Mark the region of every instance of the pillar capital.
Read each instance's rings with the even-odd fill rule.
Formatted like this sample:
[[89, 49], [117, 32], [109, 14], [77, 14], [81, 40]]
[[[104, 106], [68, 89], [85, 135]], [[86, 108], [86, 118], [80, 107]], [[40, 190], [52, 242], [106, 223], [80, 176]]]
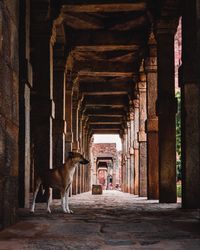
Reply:
[[[138, 82], [138, 84], [139, 94], [145, 92], [146, 92], [146, 81], [142, 81]], [[145, 76], [145, 78], [146, 78], [146, 77]]]

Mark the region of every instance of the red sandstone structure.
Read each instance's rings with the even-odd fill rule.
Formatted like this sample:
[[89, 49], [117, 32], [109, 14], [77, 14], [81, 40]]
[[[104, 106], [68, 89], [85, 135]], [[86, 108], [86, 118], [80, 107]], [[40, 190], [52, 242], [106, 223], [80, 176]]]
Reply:
[[[123, 191], [152, 199], [158, 199], [160, 203], [176, 203], [176, 140], [175, 119], [177, 108], [175, 93], [174, 39], [180, 18], [182, 17], [181, 65], [178, 69], [182, 100], [182, 173], [183, 179], [182, 206], [189, 209], [200, 208], [200, 73], [199, 0], [190, 1], [186, 0], [115, 0], [100, 1], [94, 0], [11, 0], [2, 0], [0, 4], [0, 191], [0, 230], [16, 222], [18, 207], [29, 207], [30, 195], [33, 189], [35, 171], [52, 168], [63, 164], [67, 152], [73, 150], [81, 152], [86, 158], [90, 159], [93, 134], [119, 134], [123, 143], [121, 185]], [[91, 162], [88, 168], [79, 167], [75, 173], [72, 190], [73, 195], [91, 190]]]
[[121, 182], [121, 173], [120, 175], [121, 170], [119, 153], [117, 152], [116, 145], [115, 143], [95, 143], [92, 145], [91, 166], [91, 171], [92, 169], [91, 176], [91, 183], [94, 184], [98, 184], [102, 185], [103, 189], [112, 189], [118, 187]]

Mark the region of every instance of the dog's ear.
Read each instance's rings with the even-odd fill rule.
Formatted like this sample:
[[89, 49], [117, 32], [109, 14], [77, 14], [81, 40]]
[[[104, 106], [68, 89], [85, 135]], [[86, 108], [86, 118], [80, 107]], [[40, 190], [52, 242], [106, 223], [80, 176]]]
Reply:
[[68, 156], [69, 158], [73, 158], [74, 157], [74, 153], [70, 151], [69, 153], [68, 151]]

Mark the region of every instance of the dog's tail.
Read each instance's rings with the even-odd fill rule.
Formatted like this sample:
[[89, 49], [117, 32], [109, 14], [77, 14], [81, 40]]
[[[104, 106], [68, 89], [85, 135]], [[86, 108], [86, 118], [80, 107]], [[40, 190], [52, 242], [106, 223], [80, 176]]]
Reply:
[[[48, 194], [48, 186], [44, 184], [46, 183], [41, 182], [40, 189], [42, 193], [43, 197], [47, 192]], [[36, 177], [37, 175], [40, 179], [41, 177], [41, 180], [45, 178], [42, 177], [45, 175], [44, 169], [37, 169], [36, 172]]]

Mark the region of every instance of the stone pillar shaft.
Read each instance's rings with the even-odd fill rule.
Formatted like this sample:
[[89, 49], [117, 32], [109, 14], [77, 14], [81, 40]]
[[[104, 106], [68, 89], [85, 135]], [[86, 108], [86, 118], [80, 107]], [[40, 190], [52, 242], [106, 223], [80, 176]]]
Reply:
[[133, 104], [130, 105], [132, 105], [130, 109], [130, 132], [131, 130], [130, 135], [130, 170], [131, 168], [130, 175], [130, 193], [133, 194], [134, 194], [134, 177], [135, 173], [134, 164], [134, 146], [133, 148], [134, 144], [134, 117]]
[[147, 124], [146, 128], [147, 136], [147, 189], [147, 195], [148, 199], [159, 199], [159, 158], [158, 135], [158, 118], [156, 113], [157, 89], [158, 82], [157, 77], [157, 54], [156, 41], [152, 32], [149, 39], [149, 56], [145, 62], [145, 68], [147, 84]]
[[128, 165], [129, 167], [128, 160], [128, 131], [129, 130], [125, 129], [125, 173], [124, 178], [125, 176], [124, 182], [125, 190], [123, 191], [128, 192]]
[[37, 170], [46, 169], [52, 168], [52, 119], [54, 116], [54, 104], [52, 100], [53, 96], [52, 79], [50, 79], [51, 74], [50, 71], [52, 63], [53, 58], [52, 57], [52, 47], [50, 43], [50, 36], [35, 39], [35, 46], [33, 58], [33, 72], [34, 76], [33, 87], [32, 103], [31, 120], [34, 142], [35, 166]]
[[176, 202], [176, 128], [175, 124], [176, 104], [175, 94], [174, 75], [174, 35], [171, 30], [158, 30], [157, 38], [158, 58], [158, 110], [157, 110], [159, 121], [158, 125], [159, 129], [159, 201], [166, 203]]
[[66, 152], [72, 151], [72, 120], [72, 90], [67, 89], [66, 91], [65, 104], [65, 117], [67, 125], [67, 130], [65, 140], [66, 155], [68, 153]]
[[182, 49], [183, 53], [182, 58], [183, 63], [182, 66], [181, 93], [182, 102], [181, 106], [182, 126], [182, 182], [183, 185], [182, 190], [182, 206], [185, 208], [200, 208], [200, 193], [199, 195], [200, 187], [200, 97], [200, 75], [199, 71], [200, 65], [200, 40], [199, 36], [200, 28], [197, 24], [200, 17], [199, 8], [200, 0], [190, 2], [184, 0], [183, 3], [182, 30], [183, 47]]
[[134, 102], [134, 114], [135, 112], [134, 119], [134, 145], [133, 143], [134, 151], [134, 157], [135, 175], [135, 193], [136, 195], [145, 196], [143, 193], [143, 189], [145, 184], [145, 174], [144, 169], [139, 169], [139, 145], [138, 140], [139, 122], [139, 103], [137, 99], [135, 99]]
[[64, 70], [54, 70], [54, 77], [53, 75], [54, 80], [53, 85], [53, 90], [54, 88], [53, 94], [55, 105], [55, 118], [53, 121], [53, 167], [60, 166], [65, 162], [65, 140], [64, 142], [66, 130], [65, 115], [64, 109], [65, 101], [65, 77]]
[[147, 146], [145, 128], [145, 124], [147, 116], [146, 99], [146, 78], [144, 73], [143, 71], [140, 75], [140, 82], [138, 83], [139, 93], [139, 130], [138, 134], [139, 148], [139, 168], [142, 173], [143, 171], [143, 182], [141, 182], [141, 185], [143, 185], [143, 189], [141, 190], [142, 196], [147, 196]]
[[128, 118], [127, 127], [127, 192], [130, 193], [131, 187], [131, 159], [130, 155], [131, 141], [131, 133], [130, 122]]

